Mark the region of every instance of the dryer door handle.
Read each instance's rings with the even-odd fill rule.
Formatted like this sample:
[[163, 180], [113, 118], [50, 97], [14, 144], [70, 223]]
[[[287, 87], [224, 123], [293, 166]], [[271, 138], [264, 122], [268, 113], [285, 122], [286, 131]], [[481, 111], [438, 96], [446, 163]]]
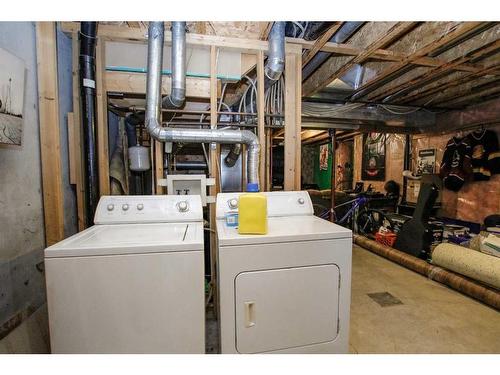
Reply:
[[248, 302], [244, 302], [245, 316], [245, 327], [248, 328], [255, 326], [255, 302], [253, 301], [246, 301]]

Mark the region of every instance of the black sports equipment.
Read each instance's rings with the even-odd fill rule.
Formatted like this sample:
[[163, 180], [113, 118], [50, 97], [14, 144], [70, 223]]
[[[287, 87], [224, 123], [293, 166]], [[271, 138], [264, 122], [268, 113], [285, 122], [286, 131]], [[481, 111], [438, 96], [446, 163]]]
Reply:
[[412, 218], [403, 224], [397, 237], [394, 248], [423, 259], [427, 259], [429, 251], [433, 238], [431, 228], [428, 223], [431, 211], [438, 195], [438, 189], [436, 185], [423, 183], [422, 182], [415, 210]]

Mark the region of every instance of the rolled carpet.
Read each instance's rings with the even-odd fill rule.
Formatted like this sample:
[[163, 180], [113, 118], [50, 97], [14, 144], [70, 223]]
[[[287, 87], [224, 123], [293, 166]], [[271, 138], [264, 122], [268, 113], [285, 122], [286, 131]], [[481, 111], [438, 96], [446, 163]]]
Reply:
[[438, 266], [430, 264], [423, 260], [406, 253], [384, 245], [360, 235], [354, 235], [353, 238], [356, 244], [357, 244], [365, 249], [423, 275], [434, 281], [438, 282], [478, 300], [500, 311], [500, 290], [487, 286], [469, 278]]
[[435, 248], [432, 254], [432, 263], [492, 286], [500, 290], [500, 258], [479, 252], [457, 245], [449, 243], [442, 243]]

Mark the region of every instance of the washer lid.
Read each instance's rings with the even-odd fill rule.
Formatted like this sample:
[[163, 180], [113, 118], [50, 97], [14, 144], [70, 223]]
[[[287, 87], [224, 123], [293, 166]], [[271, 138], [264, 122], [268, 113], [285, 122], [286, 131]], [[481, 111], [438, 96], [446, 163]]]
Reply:
[[161, 252], [170, 252], [203, 250], [203, 228], [201, 223], [153, 223], [151, 224], [127, 224], [95, 225], [56, 244], [45, 249], [45, 258], [63, 257], [131, 254]]
[[268, 217], [268, 233], [265, 235], [240, 235], [236, 227], [228, 227], [224, 220], [217, 220], [217, 232], [220, 246], [229, 246], [251, 244], [258, 244], [282, 242], [292, 242], [301, 241], [344, 238], [352, 238], [352, 233], [350, 230], [315, 216], [292, 216], [290, 217]]

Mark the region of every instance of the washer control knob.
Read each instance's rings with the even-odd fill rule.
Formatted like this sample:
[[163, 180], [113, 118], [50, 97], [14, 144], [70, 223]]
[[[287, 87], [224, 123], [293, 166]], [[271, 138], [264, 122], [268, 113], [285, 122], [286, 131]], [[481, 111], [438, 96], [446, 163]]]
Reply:
[[122, 209], [123, 211], [127, 211], [129, 209], [129, 205], [125, 203], [125, 204], [122, 205]]
[[187, 212], [189, 208], [187, 201], [180, 201], [179, 203], [178, 201], [177, 207], [180, 212]]
[[109, 211], [113, 211], [114, 209], [114, 204], [108, 204], [107, 206], [107, 210]]
[[305, 203], [304, 198], [299, 198], [298, 201], [299, 204], [302, 205]]
[[232, 209], [236, 209], [238, 206], [238, 200], [235, 198], [233, 198], [228, 201], [229, 208], [230, 207]]
[[143, 210], [144, 206], [142, 203], [138, 203], [140, 204], [137, 204], [137, 210], [139, 210], [139, 211]]

